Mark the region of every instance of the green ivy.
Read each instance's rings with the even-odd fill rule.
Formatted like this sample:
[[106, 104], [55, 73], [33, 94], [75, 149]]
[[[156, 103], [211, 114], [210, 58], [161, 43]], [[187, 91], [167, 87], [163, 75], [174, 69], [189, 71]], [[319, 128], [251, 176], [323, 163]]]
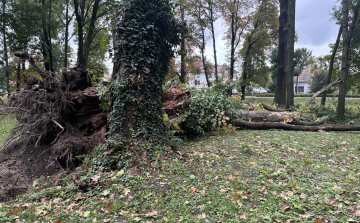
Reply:
[[117, 33], [117, 55], [114, 59], [122, 71], [115, 75], [112, 85], [112, 96], [114, 99], [112, 106], [112, 111], [109, 117], [110, 127], [110, 134], [116, 133], [123, 136], [126, 139], [133, 138], [153, 142], [161, 142], [166, 135], [166, 129], [162, 120], [161, 102], [162, 84], [167, 73], [170, 64], [170, 60], [173, 56], [174, 52], [174, 46], [179, 43], [179, 28], [175, 22], [172, 11], [173, 7], [169, 0], [130, 0], [126, 1], [122, 1], [117, 11], [119, 15], [117, 21], [116, 27]]

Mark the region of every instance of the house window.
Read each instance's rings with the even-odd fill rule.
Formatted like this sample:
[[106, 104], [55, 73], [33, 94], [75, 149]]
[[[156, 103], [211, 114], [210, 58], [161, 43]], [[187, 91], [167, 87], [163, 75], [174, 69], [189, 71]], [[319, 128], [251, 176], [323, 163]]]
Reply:
[[296, 85], [295, 87], [295, 92], [300, 93], [304, 93], [304, 86], [298, 86], [297, 92], [296, 89]]
[[195, 85], [200, 85], [200, 80], [195, 80]]

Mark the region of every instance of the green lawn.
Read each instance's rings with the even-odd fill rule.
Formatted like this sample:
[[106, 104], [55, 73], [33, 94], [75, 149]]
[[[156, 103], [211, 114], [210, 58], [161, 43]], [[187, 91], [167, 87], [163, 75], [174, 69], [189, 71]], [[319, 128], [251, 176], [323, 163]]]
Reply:
[[[45, 178], [38, 180], [36, 185], [26, 197], [20, 197], [11, 204], [0, 204], [0, 222], [12, 221], [16, 218], [24, 219], [28, 222], [38, 221], [43, 222], [55, 222], [59, 219], [63, 222], [120, 222], [124, 220], [128, 222], [312, 222], [320, 218], [327, 219], [323, 222], [354, 222], [360, 220], [360, 183], [359, 161], [360, 153], [360, 132], [307, 132], [238, 130], [234, 135], [210, 136], [188, 142], [174, 155], [161, 155], [151, 164], [154, 168], [140, 169], [132, 175], [122, 170], [113, 172], [99, 171], [93, 173], [87, 172], [85, 167], [70, 176], [58, 179]], [[85, 184], [89, 185], [87, 190], [80, 186]]]
[[[12, 116], [6, 116], [6, 117], [2, 119], [0, 116], [0, 146], [2, 145], [8, 136], [11, 129], [12, 128], [16, 125], [16, 119]], [[7, 96], [0, 96], [6, 103], [7, 100]], [[1, 102], [0, 104], [0, 110], [1, 108]]]

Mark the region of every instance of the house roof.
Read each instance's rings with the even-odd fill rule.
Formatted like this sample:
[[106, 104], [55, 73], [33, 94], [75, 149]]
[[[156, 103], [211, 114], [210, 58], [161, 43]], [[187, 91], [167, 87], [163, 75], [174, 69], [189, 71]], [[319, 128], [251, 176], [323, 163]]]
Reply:
[[[304, 69], [303, 70], [300, 75], [298, 79], [299, 83], [300, 82], [310, 83], [311, 82], [314, 75], [314, 73], [312, 71], [313, 65], [310, 65]], [[295, 75], [294, 77], [294, 82], [298, 81], [297, 80], [297, 78]]]

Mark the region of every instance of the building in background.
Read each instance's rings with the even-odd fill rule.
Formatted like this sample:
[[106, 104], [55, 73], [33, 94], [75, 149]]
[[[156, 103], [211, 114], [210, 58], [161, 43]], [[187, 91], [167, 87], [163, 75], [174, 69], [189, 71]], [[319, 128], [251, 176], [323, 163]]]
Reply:
[[312, 72], [313, 65], [310, 65], [304, 69], [303, 70], [300, 74], [298, 78], [295, 75], [294, 80], [294, 93], [300, 94], [311, 93], [310, 86], [312, 79], [314, 75]]

